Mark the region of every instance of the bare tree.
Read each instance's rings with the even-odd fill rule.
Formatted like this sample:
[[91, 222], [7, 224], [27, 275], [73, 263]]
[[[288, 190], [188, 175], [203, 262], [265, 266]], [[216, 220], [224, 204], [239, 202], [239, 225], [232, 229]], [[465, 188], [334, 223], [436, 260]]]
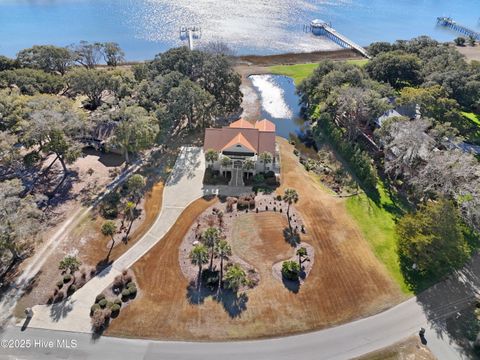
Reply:
[[395, 178], [402, 176], [407, 178], [414, 175], [419, 167], [426, 162], [431, 152], [435, 146], [435, 142], [433, 138], [427, 134], [428, 129], [432, 126], [432, 122], [427, 119], [422, 119], [411, 121], [404, 118], [397, 118], [384, 125], [381, 130], [376, 133], [380, 140], [384, 148], [385, 156], [385, 171]]
[[[42, 201], [43, 198], [30, 195], [23, 197], [20, 195], [25, 191], [19, 179], [15, 179], [2, 182], [0, 182], [0, 257], [5, 259], [6, 253], [10, 253], [10, 267], [17, 262], [28, 248], [32, 241], [36, 239], [41, 228], [41, 221], [42, 213], [37, 206], [37, 202]], [[6, 264], [2, 260], [1, 264]]]

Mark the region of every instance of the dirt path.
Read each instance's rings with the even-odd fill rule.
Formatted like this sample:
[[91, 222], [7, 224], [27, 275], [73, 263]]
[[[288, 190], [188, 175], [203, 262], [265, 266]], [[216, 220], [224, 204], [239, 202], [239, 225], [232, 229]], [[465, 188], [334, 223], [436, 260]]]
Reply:
[[[199, 200], [188, 207], [165, 238], [133, 266], [142, 294], [109, 326], [108, 335], [184, 340], [219, 340], [257, 338], [284, 335], [322, 328], [376, 313], [401, 301], [403, 297], [398, 287], [389, 277], [386, 270], [373, 254], [368, 244], [347, 214], [342, 201], [326, 193], [304, 172], [293, 153], [293, 148], [284, 140], [279, 139], [282, 155], [283, 187], [293, 187], [297, 189], [301, 199], [297, 207], [304, 217], [307, 233], [302, 239], [315, 248], [315, 260], [311, 273], [298, 293], [287, 290], [283, 285], [268, 275], [272, 263], [285, 257], [289, 252], [283, 236], [283, 218], [270, 214], [259, 214], [258, 219], [249, 216], [244, 219], [247, 223], [238, 225], [237, 233], [243, 242], [232, 244], [241, 252], [261, 270], [262, 276], [260, 284], [246, 293], [248, 297], [245, 310], [236, 316], [230, 316], [223, 304], [207, 297], [202, 304], [193, 304], [188, 301], [187, 281], [182, 275], [178, 261], [178, 251], [183, 238], [196, 217], [211, 205], [211, 201]], [[248, 247], [244, 240], [250, 238], [252, 225], [260, 237]]]

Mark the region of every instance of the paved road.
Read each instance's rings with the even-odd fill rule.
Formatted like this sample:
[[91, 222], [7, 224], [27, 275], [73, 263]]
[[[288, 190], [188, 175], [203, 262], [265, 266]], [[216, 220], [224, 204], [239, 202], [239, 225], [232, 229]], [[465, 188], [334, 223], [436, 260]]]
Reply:
[[[380, 314], [336, 327], [311, 333], [294, 336], [264, 340], [216, 343], [204, 342], [175, 342], [140, 340], [103, 337], [94, 342], [89, 334], [82, 333], [62, 332], [28, 328], [23, 332], [18, 328], [9, 328], [0, 335], [0, 339], [27, 339], [31, 341], [32, 347], [28, 349], [0, 349], [0, 354], [9, 355], [13, 358], [32, 359], [127, 359], [196, 360], [220, 358], [230, 360], [243, 359], [260, 360], [289, 360], [293, 359], [306, 360], [312, 359], [319, 360], [327, 359], [331, 360], [350, 359], [389, 345], [416, 333], [421, 326], [425, 326], [428, 345], [440, 360], [461, 359], [453, 346], [448, 346], [448, 338], [440, 337], [428, 325], [421, 306], [413, 298]], [[63, 340], [70, 345], [73, 339], [79, 344], [74, 350], [58, 347], [57, 342]], [[43, 340], [44, 345], [47, 341], [54, 341], [54, 348], [41, 348], [35, 345], [34, 340]]]
[[91, 329], [89, 313], [95, 297], [113, 282], [114, 278], [124, 269], [129, 267], [153, 247], [168, 231], [185, 208], [193, 201], [203, 196], [204, 192], [202, 182], [205, 169], [205, 162], [202, 148], [196, 147], [184, 147], [178, 157], [173, 170], [164, 188], [161, 212], [155, 222], [145, 235], [131, 248], [119, 258], [108, 268], [88, 282], [68, 299], [63, 302], [51, 306], [43, 305], [33, 306], [34, 316], [29, 326], [38, 328], [89, 333]]

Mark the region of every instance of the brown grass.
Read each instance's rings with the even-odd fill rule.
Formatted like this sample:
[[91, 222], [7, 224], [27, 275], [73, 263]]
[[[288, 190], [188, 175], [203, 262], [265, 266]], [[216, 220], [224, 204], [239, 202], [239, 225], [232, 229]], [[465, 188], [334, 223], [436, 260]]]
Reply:
[[[113, 261], [119, 257], [139, 240], [153, 224], [159, 213], [162, 203], [163, 191], [164, 185], [162, 181], [154, 184], [150, 191], [146, 194], [143, 209], [145, 216], [141, 223], [135, 229], [130, 236], [127, 243], [122, 242], [118, 235], [116, 242], [109, 259]], [[94, 266], [106, 257], [110, 244], [110, 237], [103, 236], [100, 229], [105, 220], [99, 216], [88, 221], [88, 228], [96, 234], [97, 240], [89, 242], [79, 248], [79, 256], [84, 263]]]
[[[86, 267], [94, 267], [107, 256], [110, 238], [102, 235], [100, 229], [104, 220], [99, 216], [93, 219], [90, 215], [86, 215], [79, 225], [72, 232], [69, 236], [70, 241], [59, 245], [56, 249], [50, 256], [46, 264], [35, 278], [31, 285], [16, 305], [15, 314], [18, 317], [23, 317], [24, 308], [46, 303], [55, 286], [55, 284], [61, 277], [58, 265], [61, 259], [74, 248], [78, 250], [78, 257]], [[157, 182], [145, 196], [144, 210], [145, 216], [132, 234], [127, 244], [118, 241], [112, 252], [109, 260], [114, 260], [120, 256], [139, 240], [151, 226], [155, 220], [162, 204], [163, 186], [163, 182]]]
[[383, 349], [379, 350], [355, 359], [356, 360], [399, 360], [403, 359], [416, 360], [432, 360], [436, 359], [435, 357], [426, 346], [421, 344], [418, 336], [412, 336], [412, 337]]
[[384, 267], [374, 256], [368, 244], [346, 212], [343, 201], [330, 195], [320, 188], [303, 170], [293, 153], [293, 149], [285, 140], [280, 140], [282, 152], [282, 189], [293, 186], [299, 192], [300, 200], [297, 208], [305, 220], [307, 232], [303, 239], [315, 248], [315, 263], [307, 280], [296, 294], [286, 289], [279, 281], [274, 279], [271, 270], [273, 263], [290, 257], [292, 251], [283, 238], [283, 230], [286, 225], [285, 219], [277, 213], [248, 214], [239, 218], [236, 223], [232, 243], [235, 252], [258, 269], [261, 277], [260, 284], [247, 292], [246, 310], [236, 317], [231, 317], [221, 304], [208, 297], [202, 305], [190, 304], [187, 298], [187, 280], [182, 276], [178, 260], [178, 253], [181, 242], [195, 218], [211, 205], [213, 201], [199, 200], [187, 208], [167, 236], [133, 267], [143, 295], [132, 303], [111, 326], [107, 335], [150, 337], [166, 339], [221, 340], [278, 336], [317, 329], [348, 321], [377, 312], [402, 300], [400, 289], [389, 277]]

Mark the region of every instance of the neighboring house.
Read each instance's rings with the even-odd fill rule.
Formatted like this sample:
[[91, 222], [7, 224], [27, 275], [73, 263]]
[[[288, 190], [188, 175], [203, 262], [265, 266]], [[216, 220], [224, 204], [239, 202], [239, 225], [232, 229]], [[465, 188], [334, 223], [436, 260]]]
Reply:
[[419, 105], [415, 104], [411, 104], [405, 105], [395, 106], [395, 99], [389, 99], [388, 102], [392, 105], [396, 107], [387, 111], [374, 121], [378, 127], [381, 127], [384, 122], [389, 119], [395, 117], [406, 117], [412, 120], [417, 119], [421, 117]]
[[88, 147], [92, 147], [100, 151], [107, 151], [112, 153], [121, 154], [121, 151], [113, 146], [109, 143], [113, 135], [118, 123], [113, 121], [99, 123], [95, 126], [86, 134], [81, 135], [77, 138], [83, 145]]
[[[221, 128], [207, 128], [205, 132], [204, 150], [206, 152], [211, 149], [217, 151], [219, 155], [218, 161], [208, 165], [219, 171], [224, 175], [233, 175], [234, 172], [248, 177], [264, 171], [275, 170], [277, 163], [275, 136], [275, 124], [267, 120], [256, 121], [255, 125], [243, 119], [241, 119]], [[272, 158], [272, 163], [263, 164], [259, 156], [262, 152], [267, 152], [271, 154]], [[245, 165], [246, 160], [252, 160], [254, 165], [253, 169], [245, 169]], [[232, 161], [224, 161], [225, 158], [229, 159]]]

